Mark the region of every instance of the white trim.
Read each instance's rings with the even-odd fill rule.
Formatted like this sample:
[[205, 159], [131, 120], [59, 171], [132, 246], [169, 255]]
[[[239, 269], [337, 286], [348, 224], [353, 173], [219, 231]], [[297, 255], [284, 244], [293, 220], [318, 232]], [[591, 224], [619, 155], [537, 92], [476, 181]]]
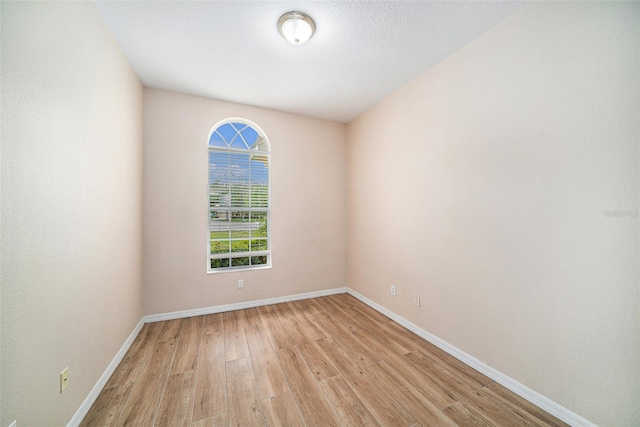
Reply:
[[263, 265], [258, 265], [246, 267], [247, 266], [241, 266], [225, 268], [221, 268], [213, 270], [207, 271], [207, 274], [212, 274], [231, 273], [240, 271], [244, 272], [245, 271], [261, 270], [270, 269], [273, 267], [269, 264]]
[[125, 342], [115, 356], [86, 398], [67, 425], [67, 427], [78, 427], [97, 398], [109, 379], [124, 357], [142, 328], [144, 324], [143, 317], [135, 327]]
[[165, 313], [149, 315], [143, 317], [144, 323], [148, 323], [176, 319], [210, 314], [243, 309], [286, 302], [313, 298], [349, 292], [349, 288], [343, 287], [326, 290], [317, 291], [293, 295], [243, 302], [235, 303], [224, 305], [216, 306]]
[[440, 348], [452, 356], [490, 378], [523, 398], [572, 426], [596, 427], [595, 424], [522, 384], [445, 341], [421, 328], [404, 318], [394, 313], [352, 289], [348, 288], [348, 293], [382, 314], [388, 317], [419, 336]]
[[17, 420], [15, 420], [8, 426], [11, 427], [17, 427]]

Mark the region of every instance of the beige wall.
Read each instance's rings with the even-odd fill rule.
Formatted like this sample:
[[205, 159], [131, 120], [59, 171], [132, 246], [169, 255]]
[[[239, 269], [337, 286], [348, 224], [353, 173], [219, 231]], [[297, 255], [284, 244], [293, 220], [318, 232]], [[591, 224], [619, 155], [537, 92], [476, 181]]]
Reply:
[[[258, 108], [152, 89], [145, 89], [144, 136], [143, 268], [145, 314], [151, 314], [198, 308], [282, 296], [346, 286], [346, 158], [345, 125]], [[244, 117], [259, 125], [270, 139], [272, 154], [272, 221], [271, 225], [273, 268], [266, 270], [207, 274], [207, 173], [207, 138], [212, 127], [219, 121], [229, 117]], [[237, 279], [244, 279], [244, 289], [237, 289]]]
[[[1, 379], [2, 397], [0, 425], [5, 426], [17, 419], [19, 426], [62, 426], [69, 421], [142, 317], [141, 260], [142, 107], [142, 89], [92, 2], [8, 2], [2, 1], [2, 332]], [[70, 369], [70, 384], [63, 394], [59, 394], [59, 374], [68, 365]]]
[[[595, 423], [610, 426], [640, 425], [639, 232], [640, 3], [593, 3], [532, 3], [389, 97], [348, 125], [348, 284], [359, 292], [509, 376]], [[616, 217], [606, 211], [631, 211], [630, 216]], [[422, 296], [422, 307], [413, 307], [413, 294]], [[397, 285], [397, 297], [390, 297], [389, 285]]]

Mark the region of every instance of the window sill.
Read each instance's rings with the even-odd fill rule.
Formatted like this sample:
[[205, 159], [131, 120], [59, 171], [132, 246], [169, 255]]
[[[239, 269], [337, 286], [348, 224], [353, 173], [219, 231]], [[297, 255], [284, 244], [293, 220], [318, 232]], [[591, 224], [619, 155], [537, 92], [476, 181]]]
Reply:
[[229, 268], [212, 270], [208, 270], [206, 274], [215, 274], [232, 273], [236, 273], [248, 271], [261, 270], [265, 270], [270, 269], [273, 267], [270, 265], [266, 265], [264, 266], [249, 267], [243, 268], [245, 267]]

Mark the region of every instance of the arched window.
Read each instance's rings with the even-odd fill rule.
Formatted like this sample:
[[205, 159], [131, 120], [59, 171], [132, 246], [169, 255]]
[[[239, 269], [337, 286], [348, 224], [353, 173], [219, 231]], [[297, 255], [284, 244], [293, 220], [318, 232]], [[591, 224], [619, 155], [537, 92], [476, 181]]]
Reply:
[[208, 271], [213, 272], [252, 268], [271, 267], [270, 216], [270, 145], [264, 132], [255, 124], [245, 119], [232, 118], [221, 121], [212, 128], [208, 141], [209, 183], [209, 248]]

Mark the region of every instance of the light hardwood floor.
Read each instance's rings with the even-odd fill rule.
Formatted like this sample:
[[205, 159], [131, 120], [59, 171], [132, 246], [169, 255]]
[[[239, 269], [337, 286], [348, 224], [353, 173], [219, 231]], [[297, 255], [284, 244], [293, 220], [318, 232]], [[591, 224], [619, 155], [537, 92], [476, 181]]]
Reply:
[[398, 426], [560, 426], [565, 424], [347, 294], [331, 296], [197, 317], [146, 324], [83, 421], [82, 426], [130, 425], [151, 426], [371, 426], [375, 425]]

